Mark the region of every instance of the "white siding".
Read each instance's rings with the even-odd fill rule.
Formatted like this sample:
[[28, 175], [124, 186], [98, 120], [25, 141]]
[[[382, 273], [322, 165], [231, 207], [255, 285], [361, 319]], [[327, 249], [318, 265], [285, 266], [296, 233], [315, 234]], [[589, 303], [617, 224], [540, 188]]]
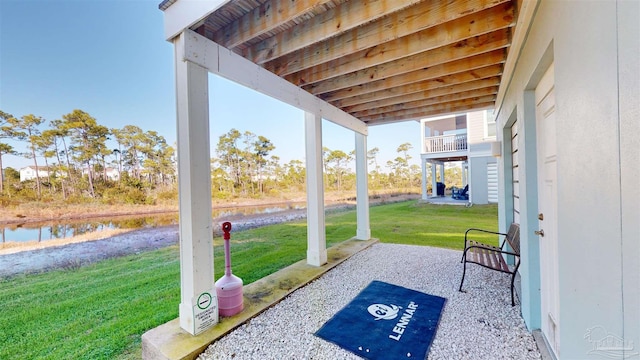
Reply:
[[498, 170], [497, 163], [487, 163], [487, 176], [488, 198], [488, 202], [493, 203], [498, 203]]
[[484, 138], [484, 111], [480, 111], [478, 112], [473, 112], [467, 113], [467, 135], [469, 144], [473, 144], [483, 142]]
[[518, 120], [512, 125], [511, 130], [511, 142], [512, 162], [511, 167], [513, 183], [513, 192], [512, 196], [513, 198], [513, 212], [514, 210], [513, 219], [513, 223], [520, 223], [520, 198], [519, 179], [518, 150]]

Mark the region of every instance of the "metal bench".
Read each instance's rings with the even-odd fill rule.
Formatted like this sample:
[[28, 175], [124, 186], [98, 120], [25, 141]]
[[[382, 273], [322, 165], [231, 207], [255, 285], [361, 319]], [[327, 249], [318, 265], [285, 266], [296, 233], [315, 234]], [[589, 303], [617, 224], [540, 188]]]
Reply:
[[[465, 247], [461, 261], [464, 265], [459, 291], [463, 292], [462, 288], [465, 276], [467, 263], [474, 263], [490, 269], [506, 273], [511, 274], [511, 294], [512, 306], [515, 306], [514, 289], [514, 284], [517, 271], [520, 265], [520, 240], [519, 236], [520, 232], [518, 224], [512, 223], [507, 234], [480, 229], [470, 228], [465, 233]], [[501, 246], [498, 247], [482, 243], [469, 239], [470, 232], [481, 232], [500, 235], [504, 236]], [[509, 266], [505, 260], [504, 255], [512, 255], [515, 259], [514, 265]], [[504, 248], [508, 242], [509, 249]]]

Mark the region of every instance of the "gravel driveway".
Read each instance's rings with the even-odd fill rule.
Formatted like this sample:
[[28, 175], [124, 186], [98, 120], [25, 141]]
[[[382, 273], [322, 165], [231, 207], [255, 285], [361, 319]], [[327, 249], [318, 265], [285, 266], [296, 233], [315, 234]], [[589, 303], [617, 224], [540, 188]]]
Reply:
[[378, 243], [354, 256], [317, 280], [295, 292], [278, 304], [214, 343], [200, 356], [198, 360], [227, 359], [360, 359], [359, 357], [313, 335], [323, 324], [350, 301], [372, 280], [379, 280], [447, 298], [446, 304], [436, 336], [427, 359], [540, 359], [540, 354], [532, 335], [528, 332], [520, 315], [520, 306], [511, 307], [509, 276], [472, 265], [468, 268], [464, 294], [457, 290], [461, 276], [460, 251], [417, 246], [383, 244]]

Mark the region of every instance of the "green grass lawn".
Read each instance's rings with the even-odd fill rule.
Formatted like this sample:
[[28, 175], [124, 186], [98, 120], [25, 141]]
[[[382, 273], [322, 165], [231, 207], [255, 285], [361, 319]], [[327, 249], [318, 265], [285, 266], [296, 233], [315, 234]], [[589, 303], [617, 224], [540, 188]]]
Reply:
[[[146, 331], [177, 317], [180, 298], [178, 246], [104, 261], [75, 269], [51, 271], [46, 273], [18, 276], [8, 280], [0, 280], [0, 359], [129, 359], [140, 358], [140, 336]], [[420, 204], [411, 201], [372, 207], [370, 213], [372, 236], [386, 243], [408, 244], [463, 249], [463, 232], [470, 227], [497, 229], [497, 207], [492, 205], [469, 207]], [[299, 221], [232, 233], [232, 250], [233, 272], [248, 284], [306, 257], [306, 221]], [[356, 211], [329, 213], [326, 218], [327, 247], [355, 236], [356, 228]], [[215, 266], [215, 279], [219, 278], [224, 270], [222, 238], [214, 240]], [[497, 242], [495, 238], [488, 236], [480, 240]]]

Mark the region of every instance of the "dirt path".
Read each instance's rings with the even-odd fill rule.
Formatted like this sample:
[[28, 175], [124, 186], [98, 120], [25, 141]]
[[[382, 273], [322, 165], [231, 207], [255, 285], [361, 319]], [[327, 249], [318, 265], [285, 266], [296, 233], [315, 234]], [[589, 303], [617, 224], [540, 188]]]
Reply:
[[[112, 236], [104, 239], [87, 241], [57, 246], [52, 246], [4, 254], [0, 254], [0, 278], [4, 278], [27, 273], [41, 272], [57, 268], [74, 268], [104, 259], [132, 254], [178, 244], [178, 225], [171, 226], [140, 229]], [[222, 222], [231, 221], [235, 231], [302, 219], [306, 218], [306, 209], [295, 209], [275, 213], [248, 215], [233, 215], [214, 219], [214, 233], [221, 234], [219, 229]], [[352, 208], [354, 205], [344, 204], [339, 204], [328, 207], [328, 211], [337, 211], [341, 209]], [[403, 201], [417, 198], [416, 194], [394, 197], [393, 201]], [[372, 205], [379, 201], [371, 200]], [[387, 198], [384, 202], [390, 202]]]

